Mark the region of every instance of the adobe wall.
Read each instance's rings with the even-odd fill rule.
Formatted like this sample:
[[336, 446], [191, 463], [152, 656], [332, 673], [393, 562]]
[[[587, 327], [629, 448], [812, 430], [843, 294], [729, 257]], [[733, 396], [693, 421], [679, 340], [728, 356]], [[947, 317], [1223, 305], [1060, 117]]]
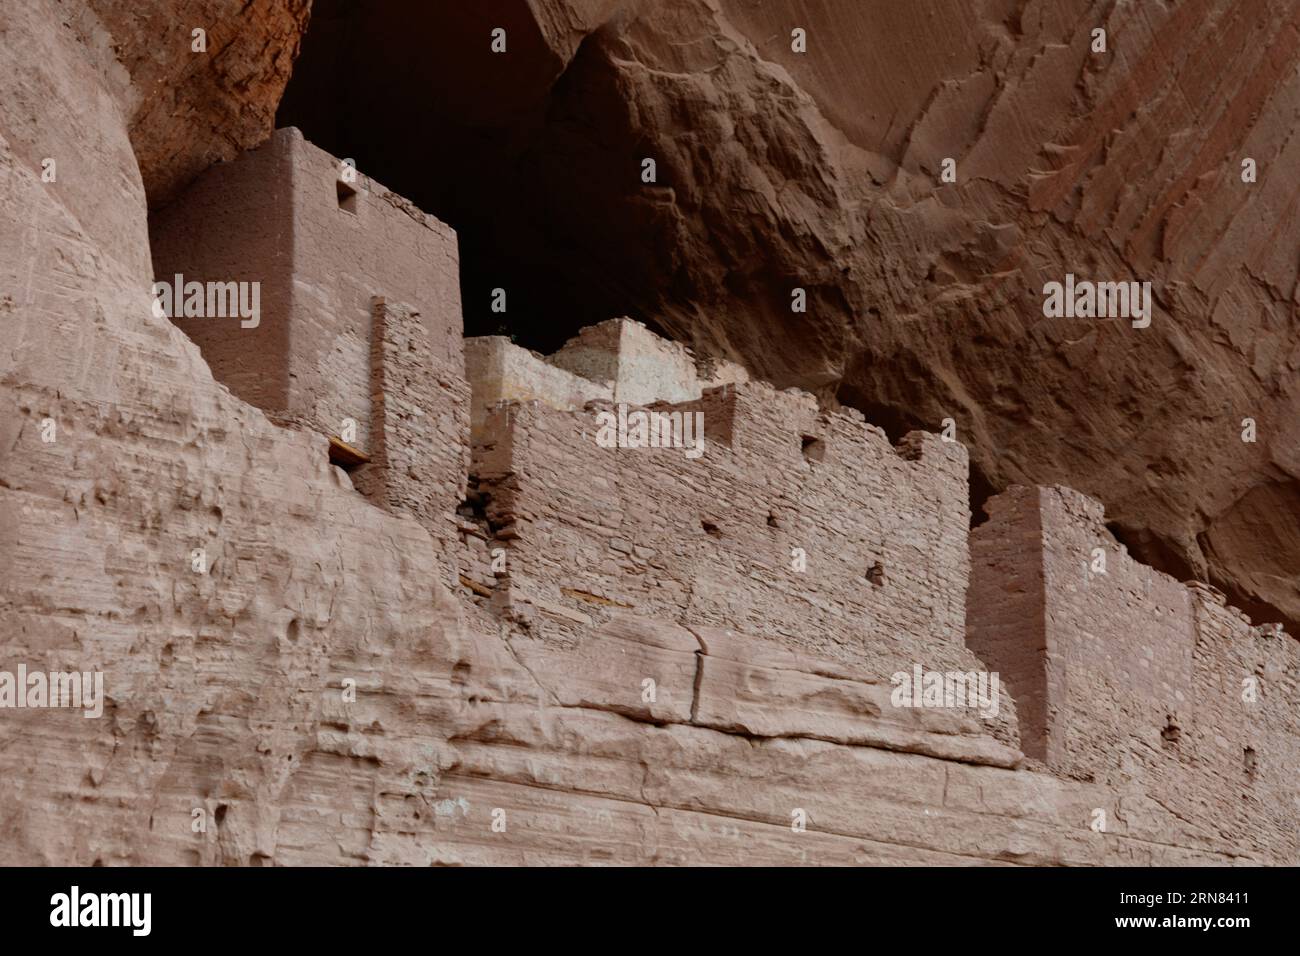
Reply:
[[579, 410], [589, 401], [602, 400], [639, 405], [697, 400], [709, 388], [749, 381], [746, 370], [728, 361], [716, 359], [698, 360], [687, 346], [659, 338], [639, 322], [623, 316], [586, 327], [549, 357], [518, 346], [503, 336], [472, 337], [465, 340], [465, 373], [473, 388], [472, 427], [477, 432], [489, 411], [500, 401], [539, 401], [555, 409]]
[[549, 359], [552, 363], [592, 381], [612, 383], [614, 401], [635, 404], [648, 404], [656, 401], [679, 402], [700, 398], [693, 359], [685, 347], [662, 339], [652, 333], [641, 323], [626, 319], [611, 319], [582, 329]]
[[505, 336], [482, 336], [464, 339], [465, 374], [472, 386], [471, 428], [478, 432], [492, 408], [502, 401], [540, 401], [551, 407], [563, 409], [580, 409], [587, 401], [599, 399], [613, 400], [613, 390], [609, 382], [598, 382], [552, 364], [543, 356], [515, 345]]
[[[733, 627], [887, 675], [921, 661], [928, 667], [983, 669], [963, 645], [967, 563], [968, 495], [966, 450], [935, 435], [912, 433], [898, 449], [856, 412], [822, 413], [811, 395], [754, 383], [707, 391], [699, 401], [655, 408], [704, 414], [704, 456], [689, 460], [680, 448], [604, 448], [596, 443], [600, 405], [565, 413], [535, 402], [502, 405], [490, 415], [475, 443], [473, 469], [497, 538], [508, 550], [508, 569], [497, 599], [515, 619], [558, 641], [619, 609], [686, 623]], [[797, 570], [800, 548], [807, 568]]]
[[613, 391], [612, 401], [645, 406], [657, 401], [681, 402], [699, 399], [706, 388], [749, 381], [747, 373], [734, 363], [717, 360], [711, 362], [707, 374], [702, 374], [692, 351], [679, 343], [661, 338], [640, 322], [622, 316], [583, 328], [558, 351], [546, 358], [547, 362], [591, 381], [609, 384]]
[[[1275, 803], [1286, 798], [1300, 764], [1296, 706], [1300, 654], [1295, 643], [1274, 627], [1254, 627], [1241, 612], [1225, 606], [1221, 595], [1204, 585], [1186, 585], [1131, 559], [1106, 528], [1101, 503], [1068, 488], [1016, 488], [990, 500], [990, 519], [972, 532], [972, 569], [967, 641], [972, 650], [1008, 683], [1016, 700], [1023, 750], [1065, 776], [1117, 785], [1135, 780], [1194, 827], [1212, 829], [1256, 848], [1296, 843]], [[1105, 556], [1104, 573], [1095, 562], [1098, 547]]]

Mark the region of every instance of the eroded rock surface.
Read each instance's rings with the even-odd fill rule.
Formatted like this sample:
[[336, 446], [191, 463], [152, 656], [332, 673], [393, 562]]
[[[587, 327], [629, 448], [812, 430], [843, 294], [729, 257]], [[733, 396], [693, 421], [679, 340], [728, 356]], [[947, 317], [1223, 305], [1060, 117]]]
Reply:
[[176, 0], [140, 3], [129, 0], [92, 0], [87, 4], [113, 39], [113, 53], [131, 81], [123, 99], [131, 139], [150, 202], [162, 203], [202, 170], [262, 141], [272, 131], [275, 111], [291, 71], [310, 12], [311, 0], [278, 0], [268, 3], [239, 0]]

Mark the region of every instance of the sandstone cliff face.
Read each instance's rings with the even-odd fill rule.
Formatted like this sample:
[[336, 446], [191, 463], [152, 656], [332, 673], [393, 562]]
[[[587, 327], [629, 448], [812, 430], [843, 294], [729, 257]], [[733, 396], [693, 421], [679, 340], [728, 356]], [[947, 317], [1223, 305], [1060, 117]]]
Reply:
[[[972, 452], [980, 494], [1018, 482], [1066, 482], [1104, 500], [1121, 536], [1145, 559], [1181, 577], [1207, 576], [1260, 618], [1300, 620], [1296, 310], [1295, 182], [1300, 154], [1290, 130], [1300, 91], [1297, 9], [1290, 1], [1114, 4], [1097, 0], [980, 0], [976, 2], [757, 3], [747, 0], [581, 3], [536, 0], [465, 15], [454, 29], [402, 34], [402, 6], [349, 13], [347, 49], [313, 49], [313, 37], [282, 114], [341, 155], [364, 155], [392, 182], [463, 232], [468, 321], [505, 272], [528, 310], [592, 320], [627, 312], [773, 379], [855, 406], [896, 433], [952, 418]], [[1065, 275], [1153, 282], [1156, 315], [1149, 329], [1122, 322], [1042, 318], [1042, 286]], [[511, 53], [493, 58], [480, 38], [497, 22], [510, 28]], [[401, 128], [407, 151], [366, 148]], [[313, 91], [332, 107], [330, 119], [311, 122]], [[808, 314], [791, 313], [791, 288], [808, 290]], [[657, 184], [639, 181], [642, 158], [657, 160]], [[793, 29], [806, 30], [807, 53], [791, 51]], [[1244, 418], [1256, 421], [1258, 442], [1241, 442]], [[1242, 182], [1242, 159], [1254, 159], [1259, 180]], [[943, 159], [956, 160], [956, 182], [940, 181]], [[1094, 28], [1106, 30], [1106, 52], [1092, 52]], [[389, 68], [373, 77], [364, 68], [382, 53]], [[349, 76], [347, 88], [330, 87], [329, 74]], [[507, 82], [510, 108], [493, 91]]]
[[[875, 719], [882, 687], [868, 675], [778, 653], [741, 634], [687, 631], [661, 621], [627, 621], [563, 652], [536, 644], [448, 593], [432, 539], [417, 522], [372, 507], [327, 460], [324, 437], [278, 428], [215, 381], [194, 344], [150, 309], [146, 196], [161, 198], [196, 169], [262, 135], [304, 13], [295, 5], [255, 5], [232, 22], [227, 66], [185, 81], [188, 29], [163, 2], [7, 5], [0, 20], [0, 316], [6, 332], [0, 375], [8, 412], [0, 421], [0, 668], [103, 669], [108, 701], [101, 721], [70, 711], [5, 711], [0, 732], [0, 863], [445, 863], [490, 862], [1162, 863], [1295, 860], [1283, 838], [1245, 845], [1150, 800], [1139, 781], [1071, 782], [1024, 766], [1016, 750], [964, 723], [922, 721], [902, 727]], [[667, 130], [675, 110], [737, 146], [709, 151], [702, 142], [656, 140], [675, 176], [698, 164], [696, 184], [612, 210], [652, 224], [682, 298], [659, 303], [664, 324], [776, 375], [840, 389], [839, 378], [928, 419], [953, 395], [971, 417], [966, 436], [994, 476], [1079, 463], [1044, 440], [994, 458], [1015, 358], [1044, 379], [1013, 393], [1038, 410], [1043, 434], [1062, 435], [1061, 416], [1101, 416], [1105, 404], [1081, 391], [1049, 401], [1047, 386], [1074, 382], [1047, 335], [1018, 339], [1010, 305], [988, 312], [1008, 340], [956, 347], [942, 333], [978, 313], [989, 257], [1079, 241], [1074, 215], [1054, 206], [1033, 243], [998, 218], [979, 225], [926, 192], [924, 175], [861, 158], [848, 129], [745, 38], [743, 10], [681, 3], [635, 11], [541, 3], [530, 6], [559, 58], [621, 79], [631, 128]], [[1159, 531], [1160, 509], [1206, 522], [1218, 513], [1193, 495], [1194, 479], [1229, 501], [1264, 468], [1235, 456], [1242, 473], [1173, 451], [1142, 521]], [[1260, 379], [1233, 378], [1241, 355], [1225, 343], [1204, 379], [1230, 394], [1275, 396], [1259, 413], [1262, 432], [1285, 401], [1285, 347], [1259, 357]], [[787, 293], [764, 275], [796, 276], [816, 291], [811, 323], [797, 329], [768, 296]], [[1066, 29], [1033, 4], [985, 45], [993, 63], [1018, 33]], [[1266, 491], [1230, 522], [1215, 554], [1249, 556], [1250, 515], [1270, 506]], [[670, 676], [660, 709], [637, 703], [643, 665]], [[1205, 356], [1215, 340], [1185, 332], [1165, 344], [1187, 363]], [[1100, 426], [1068, 454], [1086, 460], [1120, 441]], [[1240, 302], [1264, 304], [1269, 281], [1238, 285], [1224, 266]], [[1158, 378], [1160, 351], [1113, 360]], [[150, 104], [155, 81], [185, 92], [170, 108]], [[1003, 186], [961, 186], [994, 211]], [[848, 323], [851, 309], [878, 301], [869, 330]], [[928, 255], [961, 281], [932, 280], [918, 263]], [[1114, 809], [1107, 835], [1088, 828], [1095, 807]], [[922, 251], [886, 263], [856, 247]], [[1252, 277], [1286, 271], [1252, 254]], [[1153, 435], [1178, 405], [1143, 417]], [[58, 160], [56, 182], [40, 179], [45, 157]], [[792, 834], [793, 811], [806, 811], [809, 831]], [[715, 233], [707, 253], [695, 215]], [[867, 357], [899, 362], [893, 378]], [[193, 551], [204, 550], [207, 573], [194, 571]], [[623, 32], [588, 34], [607, 21]]]
[[288, 78], [310, 13], [310, 0], [279, 0], [273, 3], [251, 3], [244, 0], [179, 0], [167, 3], [134, 3], [127, 0], [95, 0], [87, 4], [113, 39], [113, 53], [131, 81], [122, 101], [142, 178], [151, 202], [163, 202], [200, 171], [262, 141], [272, 129], [275, 110]]

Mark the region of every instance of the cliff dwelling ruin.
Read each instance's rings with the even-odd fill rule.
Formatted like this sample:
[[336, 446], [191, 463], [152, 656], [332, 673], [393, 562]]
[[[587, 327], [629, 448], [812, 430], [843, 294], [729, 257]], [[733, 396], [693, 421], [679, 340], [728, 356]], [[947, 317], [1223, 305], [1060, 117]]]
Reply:
[[[209, 318], [176, 322], [199, 346], [216, 379], [280, 423], [323, 435], [351, 484], [377, 506], [418, 520], [435, 544], [447, 586], [478, 614], [527, 636], [515, 653], [556, 699], [649, 721], [773, 736], [808, 736], [1002, 768], [1034, 766], [1067, 780], [1092, 782], [1132, 771], [1117, 759], [1130, 739], [1151, 741], [1141, 780], [1146, 792], [1221, 812], [1213, 795], [1227, 786], [1265, 804], [1283, 802], [1298, 755], [1293, 713], [1281, 697], [1245, 712], [1224, 673], [1294, 675], [1297, 645], [1276, 626], [1254, 626], [1209, 586], [1183, 584], [1132, 559], [1109, 532], [1099, 503], [1065, 487], [1017, 487], [987, 500], [988, 519], [971, 532], [969, 464], [962, 444], [925, 431], [910, 432], [897, 444], [852, 408], [827, 408], [808, 392], [776, 389], [728, 360], [704, 360], [626, 317], [589, 325], [549, 356], [524, 348], [505, 335], [463, 337], [456, 235], [451, 229], [289, 127], [257, 149], [209, 170], [150, 220], [155, 274], [236, 275], [262, 283], [268, 319], [234, 352], [229, 328]], [[881, 707], [882, 692], [916, 660], [937, 673], [999, 673], [1004, 684], [995, 717]], [[630, 407], [700, 416], [705, 433], [699, 459], [596, 441], [600, 413]], [[811, 685], [789, 702], [754, 693], [754, 668], [771, 653], [806, 674]], [[1243, 810], [1234, 819], [1240, 837], [1268, 846], [1281, 836]], [[654, 682], [654, 700], [641, 700], [646, 678]], [[839, 704], [819, 703], [832, 687]]]
[[[292, 2], [231, 13], [222, 2], [44, 1], [0, 14], [0, 163], [0, 310], [10, 329], [0, 379], [13, 407], [0, 441], [0, 559], [6, 639], [0, 661], [0, 862], [10, 865], [1293, 865], [1300, 861], [1300, 454], [1295, 236], [1296, 13], [1284, 2], [1199, 4], [1216, 33], [1183, 4], [982, 3], [913, 5], [537, 0], [483, 4]], [[1046, 314], [1039, 290], [1067, 275], [1145, 284], [1142, 317]], [[4, 673], [98, 674], [100, 714], [5, 704]], [[187, 285], [230, 292], [239, 308], [184, 307]], [[1210, 43], [1227, 43], [1242, 69], [1196, 63]], [[205, 51], [173, 14], [207, 24]], [[866, 66], [846, 53], [886, 36]]]

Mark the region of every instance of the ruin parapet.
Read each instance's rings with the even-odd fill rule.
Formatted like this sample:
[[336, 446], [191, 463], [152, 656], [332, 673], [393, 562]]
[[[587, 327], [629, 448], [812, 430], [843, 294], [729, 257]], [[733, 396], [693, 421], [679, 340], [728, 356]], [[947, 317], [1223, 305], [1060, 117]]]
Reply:
[[474, 442], [474, 481], [486, 499], [486, 518], [507, 551], [508, 573], [498, 580], [497, 607], [542, 635], [560, 641], [618, 611], [748, 631], [888, 676], [919, 661], [932, 668], [974, 670], [981, 668], [964, 646], [964, 603], [968, 572], [967, 531], [969, 523], [966, 452], [959, 444], [913, 435], [900, 450], [856, 412], [825, 412], [808, 393], [753, 382], [705, 390], [697, 400], [628, 410], [702, 416], [705, 453], [690, 459], [682, 448], [610, 447], [598, 441], [602, 424], [611, 422], [621, 404], [602, 399], [567, 412], [536, 401], [503, 403], [488, 413]]
[[604, 321], [582, 329], [547, 360], [550, 364], [596, 382], [608, 383], [613, 401], [644, 406], [657, 401], [675, 403], [698, 399], [707, 388], [747, 381], [749, 376], [734, 363], [717, 360], [702, 363], [687, 346], [659, 337], [642, 323], [625, 317]]

